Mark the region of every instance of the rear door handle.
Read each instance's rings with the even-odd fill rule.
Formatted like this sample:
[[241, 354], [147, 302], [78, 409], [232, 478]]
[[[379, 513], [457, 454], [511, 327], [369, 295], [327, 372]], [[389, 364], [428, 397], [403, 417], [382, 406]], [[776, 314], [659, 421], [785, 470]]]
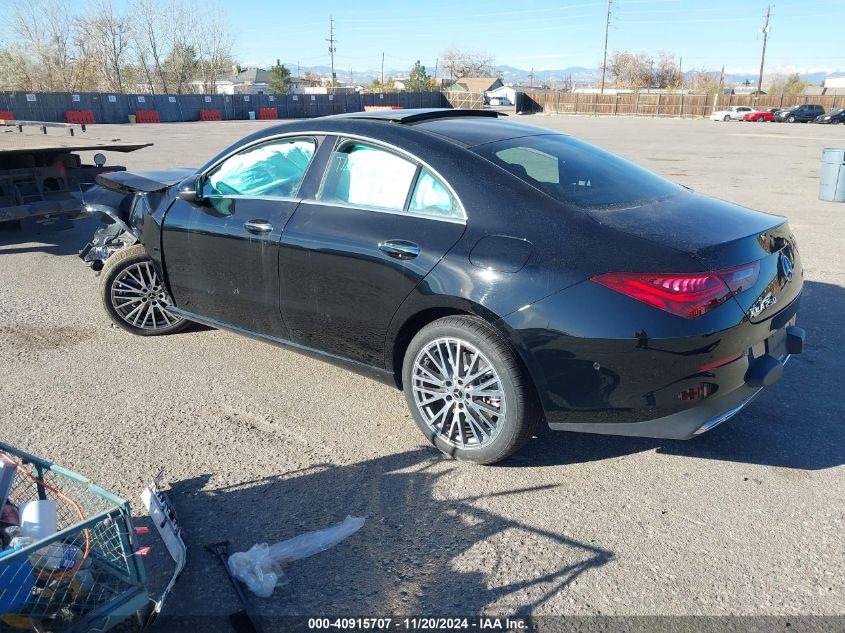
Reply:
[[379, 243], [378, 247], [380, 251], [391, 257], [401, 260], [406, 260], [416, 258], [420, 253], [420, 247], [416, 244], [412, 242], [404, 240], [389, 240], [384, 242]]
[[243, 224], [244, 229], [251, 233], [262, 234], [270, 233], [273, 229], [273, 225], [265, 220], [250, 220]]

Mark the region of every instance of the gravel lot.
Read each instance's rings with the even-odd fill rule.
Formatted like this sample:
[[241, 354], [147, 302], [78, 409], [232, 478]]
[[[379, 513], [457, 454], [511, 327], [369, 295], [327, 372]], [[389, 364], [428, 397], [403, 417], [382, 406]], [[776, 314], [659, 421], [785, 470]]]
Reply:
[[[500, 467], [478, 467], [446, 460], [423, 442], [397, 391], [311, 359], [226, 332], [198, 328], [170, 337], [139, 339], [111, 326], [98, 301], [96, 276], [75, 257], [93, 230], [89, 220], [70, 230], [31, 237], [5, 227], [0, 236], [0, 439], [86, 474], [141, 507], [137, 494], [162, 465], [189, 544], [189, 564], [165, 610], [170, 615], [228, 614], [240, 607], [218, 563], [200, 547], [207, 542], [230, 538], [236, 551], [263, 541], [273, 542], [356, 515], [367, 517], [364, 528], [344, 544], [289, 568], [290, 584], [258, 603], [263, 614], [335, 615], [410, 614], [778, 614], [843, 614], [845, 610], [845, 425], [843, 339], [845, 323], [845, 206], [817, 201], [819, 160], [823, 146], [845, 147], [845, 126], [727, 123], [691, 120], [533, 116], [521, 120], [575, 134], [707, 194], [788, 217], [799, 241], [808, 279], [799, 324], [808, 330], [808, 350], [790, 362], [782, 381], [730, 422], [690, 442], [547, 433]], [[109, 159], [135, 169], [195, 165], [266, 122], [234, 122], [90, 127], [89, 134], [127, 140], [153, 140], [155, 147]]]

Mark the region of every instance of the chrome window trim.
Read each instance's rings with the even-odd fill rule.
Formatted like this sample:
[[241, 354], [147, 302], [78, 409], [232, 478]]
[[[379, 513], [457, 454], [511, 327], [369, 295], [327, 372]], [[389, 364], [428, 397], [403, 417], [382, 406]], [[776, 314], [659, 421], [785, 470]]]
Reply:
[[[371, 207], [338, 203], [325, 203], [315, 198], [308, 198], [239, 196], [245, 199], [283, 200], [290, 201], [306, 201], [327, 206], [332, 205], [371, 211], [399, 214], [408, 217], [417, 217], [453, 223], [461, 223], [465, 224], [468, 217], [465, 206], [450, 183], [440, 173], [424, 160], [403, 149], [389, 143], [360, 134], [320, 130], [321, 131], [308, 130], [310, 131], [284, 132], [257, 140], [248, 145], [239, 147], [223, 157], [198, 175], [203, 178], [225, 160], [234, 155], [249, 148], [269, 141], [288, 138], [313, 138], [316, 143], [317, 137], [335, 137], [340, 141], [345, 139], [365, 141], [384, 148], [404, 156], [427, 169], [445, 185], [458, 204], [462, 218], [440, 217], [432, 215], [411, 213], [404, 211], [399, 212]], [[236, 196], [212, 196], [216, 198], [234, 197]], [[325, 175], [325, 171], [322, 175], [320, 189]], [[309, 166], [313, 164], [313, 159]]]
[[[306, 171], [297, 189], [298, 194], [308, 170], [313, 163], [320, 145], [314, 133], [297, 134], [286, 134], [264, 138], [229, 153], [199, 175], [203, 182], [208, 176], [228, 159], [252, 148], [279, 140], [296, 139], [311, 140], [314, 144], [314, 153], [309, 161]], [[288, 201], [293, 202], [302, 200], [299, 196], [279, 196], [257, 195], [227, 194], [211, 194], [203, 197], [207, 199], [241, 199], [275, 201]], [[321, 136], [328, 136], [326, 133]]]
[[464, 218], [437, 216], [430, 214], [411, 213], [404, 210], [396, 210], [362, 205], [358, 205], [337, 201], [320, 200], [315, 198], [307, 198], [300, 202], [321, 206], [346, 208], [350, 209], [395, 215], [407, 218], [416, 218], [465, 225], [467, 220]]

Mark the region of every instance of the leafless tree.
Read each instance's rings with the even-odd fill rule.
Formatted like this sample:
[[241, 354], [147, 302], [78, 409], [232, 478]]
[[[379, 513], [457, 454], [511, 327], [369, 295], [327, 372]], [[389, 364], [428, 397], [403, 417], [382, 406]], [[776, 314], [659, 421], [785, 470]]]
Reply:
[[638, 90], [645, 87], [651, 87], [652, 83], [651, 71], [653, 60], [645, 53], [634, 53], [626, 51], [614, 51], [608, 60], [607, 68], [613, 85], [617, 87]]
[[113, 0], [90, 0], [90, 4], [84, 5], [78, 0], [0, 0], [0, 11], [10, 18], [11, 41], [0, 44], [0, 81], [6, 88], [48, 91], [106, 90], [117, 92], [130, 91], [141, 85], [151, 92], [187, 92], [194, 83], [200, 83], [205, 90], [213, 91], [219, 78], [230, 69], [233, 41], [225, 14], [220, 8], [198, 0], [135, 0], [124, 9]]
[[132, 24], [132, 37], [138, 66], [151, 93], [158, 91], [165, 93], [170, 92], [168, 77], [165, 69], [164, 62], [170, 47], [170, 34], [172, 21], [177, 18], [177, 12], [172, 4], [163, 5], [155, 0], [138, 0], [134, 5], [134, 12], [135, 19]]
[[441, 53], [440, 58], [442, 67], [448, 69], [450, 74], [450, 79], [454, 81], [463, 77], [491, 76], [494, 72], [493, 65], [495, 61], [493, 55], [478, 51], [462, 51], [456, 48], [449, 48]]
[[0, 85], [3, 89], [32, 91], [40, 88], [36, 83], [36, 70], [30, 58], [21, 47], [15, 44], [6, 44], [0, 47]]
[[199, 34], [196, 47], [199, 59], [199, 69], [204, 92], [214, 92], [216, 83], [224, 73], [231, 68], [232, 60], [233, 38], [227, 26], [228, 21], [223, 11], [218, 7], [209, 7], [205, 4], [206, 8], [200, 14], [200, 23], [197, 30]]
[[684, 82], [683, 74], [678, 64], [676, 63], [674, 54], [661, 51], [658, 55], [658, 59], [653, 74], [653, 81], [654, 87], [670, 89], [676, 89], [682, 87]]
[[112, 91], [123, 92], [126, 87], [125, 75], [128, 70], [129, 57], [131, 50], [131, 26], [127, 16], [119, 13], [115, 8], [112, 0], [95, 0], [87, 12], [77, 19], [79, 29], [90, 44], [92, 50], [100, 61], [104, 88]]
[[704, 68], [701, 68], [693, 73], [690, 83], [690, 88], [693, 93], [700, 94], [715, 94], [719, 92], [720, 84], [719, 73], [709, 71]]
[[20, 44], [19, 51], [27, 51], [31, 57], [31, 64], [25, 64], [33, 74], [27, 78], [33, 89], [52, 91], [75, 89], [77, 83], [75, 47], [76, 34], [73, 18], [66, 3], [59, 0], [10, 0], [7, 4], [6, 11], [11, 17], [12, 29]]

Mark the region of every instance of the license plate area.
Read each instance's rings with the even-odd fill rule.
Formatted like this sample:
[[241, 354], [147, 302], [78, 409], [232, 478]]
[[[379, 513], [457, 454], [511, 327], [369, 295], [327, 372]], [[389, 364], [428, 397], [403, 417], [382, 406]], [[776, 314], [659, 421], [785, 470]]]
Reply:
[[774, 332], [766, 339], [754, 345], [751, 349], [751, 358], [755, 359], [767, 354], [775, 358], [782, 359], [788, 355], [787, 346], [787, 327], [794, 325], [797, 317], [793, 316], [790, 320], [779, 329]]

